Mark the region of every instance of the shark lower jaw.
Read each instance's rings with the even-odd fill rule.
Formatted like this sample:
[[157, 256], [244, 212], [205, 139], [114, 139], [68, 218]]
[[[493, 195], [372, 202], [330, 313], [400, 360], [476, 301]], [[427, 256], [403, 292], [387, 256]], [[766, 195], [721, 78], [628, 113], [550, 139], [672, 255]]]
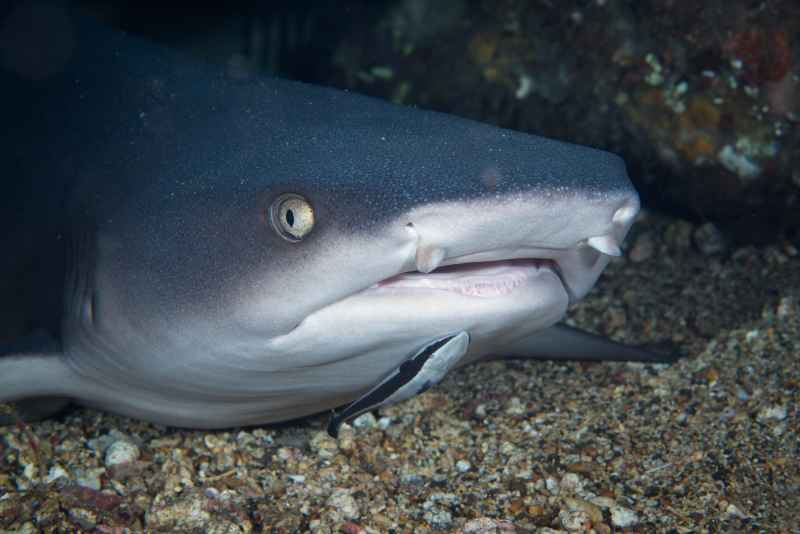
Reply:
[[555, 261], [547, 259], [523, 258], [455, 264], [441, 267], [430, 273], [423, 273], [418, 271], [406, 272], [378, 282], [366, 290], [366, 294], [400, 294], [405, 293], [421, 295], [425, 293], [446, 292], [466, 297], [487, 298], [498, 298], [510, 295], [522, 287], [530, 284], [544, 273], [553, 273], [562, 284], [558, 265]]

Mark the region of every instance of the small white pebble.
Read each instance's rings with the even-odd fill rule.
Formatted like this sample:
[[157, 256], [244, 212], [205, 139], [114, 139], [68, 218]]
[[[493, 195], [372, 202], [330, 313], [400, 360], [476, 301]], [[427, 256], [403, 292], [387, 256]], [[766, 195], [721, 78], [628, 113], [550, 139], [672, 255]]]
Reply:
[[114, 442], [106, 449], [105, 458], [105, 462], [106, 466], [111, 467], [136, 461], [138, 459], [140, 452], [138, 447], [134, 444], [128, 441], [119, 440]]
[[392, 423], [392, 419], [389, 417], [384, 416], [379, 419], [378, 420], [378, 427], [382, 430], [386, 430]]
[[54, 465], [49, 471], [47, 477], [47, 482], [49, 483], [59, 478], [68, 478], [68, 473], [59, 465]]
[[356, 500], [347, 489], [339, 488], [334, 490], [326, 502], [326, 505], [332, 508], [344, 519], [357, 519], [360, 515], [360, 511]]
[[305, 476], [303, 475], [298, 475], [292, 474], [287, 476], [292, 481], [299, 484], [303, 484], [305, 481]]
[[449, 511], [440, 509], [426, 511], [424, 514], [424, 518], [432, 527], [439, 529], [449, 529], [453, 524], [452, 515]]
[[775, 406], [766, 407], [760, 410], [757, 417], [758, 421], [771, 420], [775, 420], [780, 421], [784, 420], [787, 416], [787, 410], [786, 406], [778, 405], [773, 405]]
[[610, 508], [612, 524], [615, 526], [622, 528], [636, 525], [640, 521], [637, 515], [633, 510], [618, 506], [614, 506]]
[[517, 397], [511, 397], [508, 402], [506, 406], [505, 413], [512, 415], [522, 415], [526, 413], [527, 409], [525, 404]]
[[106, 468], [95, 468], [93, 469], [75, 469], [74, 472], [76, 482], [80, 486], [96, 490], [101, 490], [101, 485], [100, 476], [106, 473]]
[[458, 472], [464, 473], [468, 472], [471, 468], [471, 464], [467, 461], [463, 460], [459, 460], [456, 464], [456, 468]]
[[355, 428], [372, 428], [376, 427], [377, 423], [375, 416], [371, 412], [367, 412], [359, 416], [352, 421], [352, 426]]
[[748, 331], [745, 336], [745, 340], [749, 343], [751, 343], [758, 339], [759, 335], [760, 337], [760, 332], [757, 328], [752, 330]]
[[579, 510], [574, 510], [574, 511], [562, 509], [559, 513], [559, 520], [564, 528], [569, 531], [582, 531], [585, 529], [585, 525], [591, 523], [591, 519], [585, 511]]
[[732, 503], [727, 506], [725, 513], [730, 516], [743, 518], [744, 519], [750, 517], [733, 504]]
[[583, 483], [580, 476], [574, 473], [565, 474], [560, 483], [560, 488], [575, 494], [580, 493], [583, 488]]

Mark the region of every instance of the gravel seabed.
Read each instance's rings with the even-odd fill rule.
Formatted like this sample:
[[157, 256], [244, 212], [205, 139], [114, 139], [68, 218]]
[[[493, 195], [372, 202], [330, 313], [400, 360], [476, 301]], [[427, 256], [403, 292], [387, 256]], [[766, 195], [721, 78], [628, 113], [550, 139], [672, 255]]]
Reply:
[[509, 361], [480, 364], [455, 372], [436, 388], [410, 401], [364, 416], [342, 430], [338, 441], [326, 436], [324, 416], [281, 426], [209, 432], [168, 428], [78, 408], [55, 420], [0, 428], [0, 532], [320, 532], [409, 532], [528, 533], [579, 532], [800, 532], [800, 474], [797, 401], [800, 394], [800, 255], [790, 243], [731, 249], [712, 228], [645, 213], [629, 239], [625, 257], [613, 262], [591, 296], [570, 312], [569, 323], [628, 342], [677, 346], [687, 356], [674, 365]]

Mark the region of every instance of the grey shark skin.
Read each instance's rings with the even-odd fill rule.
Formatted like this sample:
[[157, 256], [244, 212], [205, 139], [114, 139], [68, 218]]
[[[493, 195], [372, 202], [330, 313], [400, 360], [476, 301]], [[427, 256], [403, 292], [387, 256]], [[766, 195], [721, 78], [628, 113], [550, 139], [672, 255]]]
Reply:
[[[222, 71], [134, 37], [106, 30], [55, 8], [12, 13], [0, 29], [3, 169], [40, 203], [37, 211], [18, 211], [10, 225], [38, 225], [68, 249], [59, 341], [56, 351], [18, 351], [0, 358], [0, 401], [68, 397], [79, 403], [164, 424], [211, 428], [282, 421], [332, 409], [359, 398], [421, 347], [452, 332], [469, 332], [470, 345], [460, 364], [498, 356], [648, 359], [650, 355], [555, 325], [569, 305], [587, 294], [632, 224], [640, 204], [620, 159], [612, 154], [339, 91], [275, 79], [231, 79]], [[276, 199], [292, 193], [313, 213], [313, 228], [301, 239], [287, 239], [271, 221]]]

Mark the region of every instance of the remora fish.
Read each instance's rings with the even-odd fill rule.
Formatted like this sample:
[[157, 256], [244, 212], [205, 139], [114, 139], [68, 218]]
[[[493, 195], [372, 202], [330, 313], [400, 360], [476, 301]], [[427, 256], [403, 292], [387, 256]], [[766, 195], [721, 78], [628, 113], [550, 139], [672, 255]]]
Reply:
[[34, 400], [35, 415], [46, 415], [60, 398], [164, 424], [211, 428], [286, 420], [353, 403], [333, 418], [333, 428], [348, 414], [412, 395], [439, 380], [452, 367], [496, 356], [647, 360], [662, 358], [554, 324], [590, 290], [632, 224], [640, 205], [620, 157], [607, 153], [339, 91], [275, 79], [235, 80], [216, 69], [126, 34], [112, 32], [53, 8], [17, 11], [4, 21], [0, 37], [3, 165], [9, 204], [28, 194], [39, 201], [36, 211], [5, 210], [4, 232], [39, 230], [38, 249], [67, 244], [59, 341], [49, 348], [41, 344], [0, 357], [0, 401]]

